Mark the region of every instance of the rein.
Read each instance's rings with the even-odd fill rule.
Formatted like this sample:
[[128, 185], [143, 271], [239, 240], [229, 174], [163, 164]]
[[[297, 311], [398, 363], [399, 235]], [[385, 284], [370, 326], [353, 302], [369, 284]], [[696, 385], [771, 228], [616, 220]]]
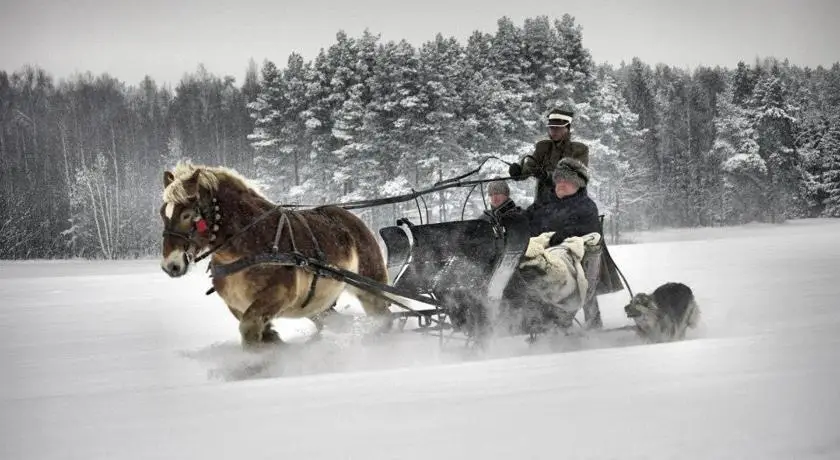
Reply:
[[312, 208], [324, 206], [338, 206], [348, 210], [356, 209], [360, 209], [404, 202], [414, 200], [428, 194], [455, 187], [464, 187], [502, 180], [515, 179], [509, 176], [484, 179], [479, 179], [461, 182], [461, 180], [472, 175], [479, 173], [489, 159], [495, 159], [510, 166], [510, 163], [496, 156], [491, 155], [482, 160], [478, 167], [464, 174], [434, 183], [432, 187], [416, 191], [410, 193], [383, 198], [352, 201], [341, 203], [333, 203], [317, 205], [302, 204], [290, 205], [286, 205], [287, 207], [300, 208]]
[[[424, 195], [451, 188], [457, 187], [461, 187], [492, 182], [499, 180], [507, 180], [511, 177], [496, 177], [498, 178], [482, 179], [467, 181], [460, 181], [431, 187], [427, 189], [397, 196], [377, 199], [363, 200], [341, 203], [332, 203], [316, 205], [307, 205], [303, 204], [293, 205], [278, 205], [266, 211], [246, 226], [225, 241], [214, 246], [195, 258], [193, 262], [198, 262], [211, 255], [218, 250], [226, 246], [234, 239], [240, 236], [257, 224], [274, 213], [278, 211], [282, 212], [283, 208], [314, 208], [332, 206], [338, 206], [348, 210], [366, 208], [410, 201]], [[178, 236], [184, 237], [178, 233]]]
[[331, 203], [315, 205], [311, 204], [288, 204], [284, 207], [293, 208], [313, 208], [329, 206], [337, 206], [349, 210], [367, 208], [410, 201], [428, 194], [456, 187], [464, 187], [502, 180], [513, 179], [508, 175], [507, 177], [497, 177], [485, 179], [479, 179], [467, 181], [458, 181], [450, 183], [440, 182], [436, 185], [429, 188], [391, 197], [354, 201], [339, 203]]
[[215, 245], [194, 259], [193, 262], [196, 263], [202, 260], [228, 244], [237, 237], [243, 234], [248, 230], [278, 210], [282, 210], [282, 206], [278, 205], [265, 212], [232, 236], [221, 243]]
[[[199, 262], [228, 244], [234, 239], [240, 236], [255, 225], [276, 212], [281, 211], [285, 208], [314, 208], [332, 206], [337, 206], [349, 210], [367, 208], [410, 201], [428, 194], [456, 187], [464, 187], [504, 180], [512, 179], [512, 177], [499, 177], [466, 181], [460, 180], [472, 175], [478, 173], [487, 161], [491, 159], [497, 159], [507, 164], [510, 164], [493, 155], [484, 159], [478, 168], [456, 177], [437, 182], [430, 188], [396, 196], [375, 199], [361, 200], [339, 203], [332, 203], [316, 205], [305, 204], [277, 205], [265, 212], [245, 227], [223, 242], [214, 246], [195, 258], [193, 262]], [[279, 238], [279, 233], [283, 229], [279, 224], [275, 247]]]

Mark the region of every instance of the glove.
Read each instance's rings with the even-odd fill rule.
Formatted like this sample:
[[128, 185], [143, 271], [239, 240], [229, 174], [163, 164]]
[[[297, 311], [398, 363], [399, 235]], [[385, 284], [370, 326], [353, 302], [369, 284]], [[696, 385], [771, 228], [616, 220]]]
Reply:
[[563, 243], [568, 236], [565, 232], [557, 232], [553, 234], [548, 242], [548, 246], [551, 247], [556, 246]]
[[527, 178], [522, 173], [522, 169], [521, 165], [517, 163], [512, 163], [509, 168], [509, 175], [515, 180], [523, 180]]

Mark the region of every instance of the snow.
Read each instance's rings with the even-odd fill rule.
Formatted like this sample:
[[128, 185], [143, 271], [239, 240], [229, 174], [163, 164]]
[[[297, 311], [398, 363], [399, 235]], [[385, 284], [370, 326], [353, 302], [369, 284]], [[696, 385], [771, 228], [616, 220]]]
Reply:
[[752, 173], [767, 174], [767, 168], [766, 163], [764, 160], [758, 153], [739, 153], [734, 155], [725, 161], [722, 166], [723, 170], [730, 173], [744, 173], [748, 174]]
[[[666, 281], [682, 281], [693, 287], [703, 314], [703, 327], [678, 344], [641, 345], [628, 335], [610, 334], [551, 342], [529, 350], [519, 338], [498, 340], [483, 359], [463, 353], [454, 341], [442, 350], [435, 339], [408, 331], [380, 343], [362, 344], [351, 334], [327, 334], [323, 341], [249, 354], [239, 348], [235, 321], [217, 297], [203, 295], [209, 284], [202, 266], [177, 281], [163, 275], [156, 260], [105, 262], [68, 261], [0, 262], [0, 434], [0, 459], [332, 458], [624, 458], [839, 458], [840, 370], [840, 282], [840, 220], [801, 220], [779, 225], [752, 225], [731, 229], [680, 230], [635, 236], [641, 244], [613, 245], [610, 250], [635, 292], [648, 291]], [[627, 292], [599, 297], [607, 328], [627, 324], [622, 311]], [[307, 321], [281, 323], [284, 336], [306, 333]]]

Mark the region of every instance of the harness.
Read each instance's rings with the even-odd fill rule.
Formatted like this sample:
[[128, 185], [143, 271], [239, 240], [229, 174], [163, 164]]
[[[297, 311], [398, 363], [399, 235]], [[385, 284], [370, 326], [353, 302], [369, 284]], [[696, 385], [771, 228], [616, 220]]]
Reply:
[[[255, 265], [268, 263], [305, 268], [310, 265], [310, 258], [298, 250], [289, 216], [296, 218], [306, 229], [311, 239], [315, 254], [315, 260], [320, 262], [327, 263], [326, 257], [306, 220], [293, 211], [281, 209], [280, 210], [281, 215], [279, 219], [271, 252], [249, 255], [226, 264], [210, 264], [209, 268], [212, 278], [216, 279], [225, 277]], [[285, 227], [288, 227], [291, 244], [291, 252], [279, 253], [279, 243]], [[308, 293], [300, 308], [304, 309], [309, 303], [314, 295], [319, 275], [313, 274]], [[216, 289], [212, 288], [207, 291], [206, 295], [212, 294]]]
[[[222, 278], [255, 265], [267, 263], [300, 268], [312, 273], [313, 277], [308, 294], [300, 308], [303, 309], [311, 300], [314, 294], [318, 278], [323, 277], [346, 283], [363, 290], [374, 291], [381, 296], [388, 292], [417, 302], [430, 303], [438, 306], [437, 301], [410, 292], [406, 292], [389, 285], [372, 281], [358, 274], [327, 263], [326, 257], [306, 220], [295, 212], [278, 206], [267, 211], [224, 242], [215, 246], [194, 260], [197, 262], [208, 256], [245, 232], [258, 222], [277, 211], [281, 212], [271, 251], [247, 256], [226, 264], [211, 264], [208, 268], [213, 278]], [[292, 218], [298, 219], [309, 234], [312, 241], [315, 257], [310, 257], [298, 250], [291, 223]], [[285, 228], [288, 228], [291, 244], [291, 252], [280, 252], [279, 243]], [[417, 311], [402, 301], [390, 297], [391, 302], [409, 311]], [[211, 287], [205, 294], [209, 295], [216, 291]], [[429, 317], [429, 321], [439, 323], [440, 321]]]
[[[193, 263], [197, 263], [228, 244], [235, 238], [243, 234], [252, 227], [278, 210], [281, 215], [279, 219], [271, 252], [246, 256], [228, 264], [215, 264], [211, 262], [208, 268], [213, 279], [223, 278], [255, 265], [269, 263], [305, 268], [313, 262], [326, 264], [326, 258], [306, 219], [298, 215], [293, 211], [276, 206], [261, 215], [224, 242], [213, 247], [195, 258], [191, 257]], [[162, 232], [164, 236], [172, 236], [182, 239], [194, 247], [202, 247], [201, 243], [195, 239], [197, 235], [203, 235], [212, 230], [208, 238], [211, 242], [216, 240], [215, 232], [219, 230], [221, 219], [217, 198], [213, 197], [212, 202], [212, 207], [209, 213], [202, 209], [201, 205], [197, 203], [194, 207], [197, 216], [190, 227], [189, 232], [180, 232], [174, 229], [175, 221], [171, 219]], [[311, 259], [298, 250], [289, 216], [296, 218], [303, 224], [310, 236], [315, 254], [315, 259]], [[291, 252], [285, 253], [279, 253], [279, 243], [286, 226], [290, 237]], [[306, 297], [300, 308], [305, 308], [313, 298], [319, 276], [315, 274], [312, 280]], [[216, 291], [214, 286], [206, 291], [205, 295], [210, 295]], [[204, 215], [211, 215], [212, 226], [205, 220]], [[163, 207], [160, 212], [163, 216]]]

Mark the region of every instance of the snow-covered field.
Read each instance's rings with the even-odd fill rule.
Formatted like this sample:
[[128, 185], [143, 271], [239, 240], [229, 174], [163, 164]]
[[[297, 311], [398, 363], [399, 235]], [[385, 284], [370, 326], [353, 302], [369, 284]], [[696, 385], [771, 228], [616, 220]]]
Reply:
[[[362, 345], [352, 335], [328, 336], [321, 342], [253, 355], [240, 350], [236, 324], [217, 297], [203, 295], [210, 283], [201, 269], [180, 280], [168, 279], [154, 260], [123, 262], [0, 262], [0, 459], [237, 459], [570, 458], [757, 458], [840, 458], [840, 220], [803, 220], [775, 226], [672, 232], [637, 237], [642, 244], [610, 247], [634, 291], [649, 291], [665, 281], [682, 281], [693, 287], [704, 316], [703, 327], [682, 343], [641, 346], [628, 336], [609, 335], [528, 348], [518, 339], [499, 340], [483, 359], [464, 355], [456, 342], [441, 351], [436, 340], [407, 331], [382, 343]], [[627, 324], [622, 312], [627, 292], [600, 297], [607, 328]], [[280, 325], [289, 337], [300, 324], [293, 322]]]

